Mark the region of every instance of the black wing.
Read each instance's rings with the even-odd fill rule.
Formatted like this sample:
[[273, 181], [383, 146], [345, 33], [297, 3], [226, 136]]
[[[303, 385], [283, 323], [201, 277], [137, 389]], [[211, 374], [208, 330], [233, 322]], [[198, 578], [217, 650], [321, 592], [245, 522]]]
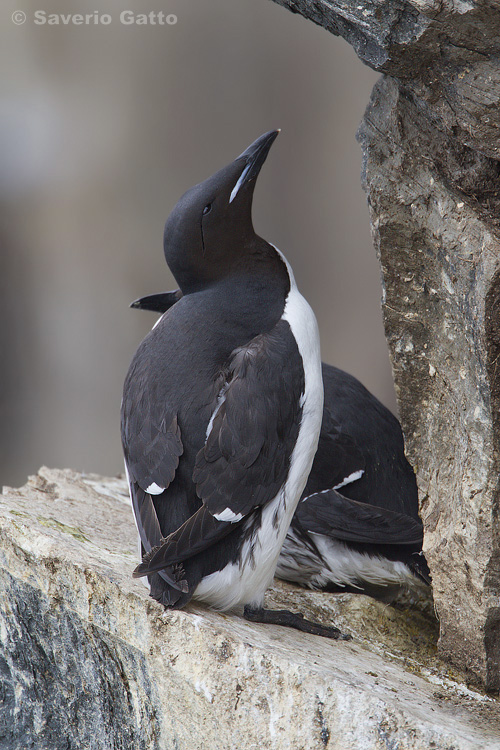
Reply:
[[175, 531], [165, 539], [160, 539], [159, 544], [150, 550], [143, 558], [143, 562], [134, 570], [133, 577], [138, 578], [156, 572], [162, 573], [165, 568], [182, 562], [204, 550], [229, 533], [234, 528], [232, 523], [218, 521], [203, 504], [200, 509]]
[[422, 523], [404, 514], [349, 499], [334, 490], [327, 490], [307, 497], [299, 503], [295, 516], [303, 528], [311, 533], [320, 534], [344, 541], [372, 544], [422, 545], [423, 531]]
[[155, 396], [155, 390], [150, 388], [150, 377], [147, 371], [148, 361], [142, 362], [139, 357], [132, 365], [125, 381], [122, 405], [121, 424], [123, 450], [130, 481], [137, 483], [139, 487], [147, 493], [158, 494], [169, 486], [173, 479], [183, 450], [180, 431], [176, 414], [169, 412], [168, 407], [162, 408]]
[[[365, 470], [365, 458], [357, 443], [334, 417], [326, 402], [325, 403], [318, 447], [308, 481], [303, 494], [304, 497], [329, 488], [338, 488], [348, 482], [361, 478]], [[325, 388], [325, 398], [327, 393]]]
[[[323, 363], [322, 367], [325, 395], [325, 408], [317, 458], [323, 455], [322, 464], [315, 461], [304, 496], [323, 490], [333, 488], [339, 489], [339, 474], [349, 475], [357, 460], [351, 461], [357, 449], [361, 456], [364, 472], [360, 479], [348, 484], [339, 490], [345, 497], [406, 515], [418, 520], [418, 495], [415, 475], [405, 456], [402, 431], [397, 418], [385, 407], [354, 377], [338, 369]], [[346, 443], [337, 461], [335, 453], [330, 453], [324, 440], [333, 434], [334, 438], [339, 433], [356, 448], [353, 452]]]
[[235, 351], [229, 374], [230, 381], [216, 409], [206, 443], [197, 456], [193, 477], [200, 497], [213, 515], [222, 514], [244, 516], [275, 497], [286, 479], [290, 457], [298, 435], [302, 411], [299, 400], [304, 391], [304, 378], [301, 358], [287, 323], [281, 323], [277, 326], [285, 335], [259, 336], [247, 347]]
[[[122, 406], [121, 423], [122, 441], [133, 509], [142, 545], [147, 554], [160, 543], [163, 537], [151, 494], [157, 495], [164, 491], [173, 480], [183, 449], [180, 431], [176, 415], [155, 408], [151, 392], [145, 386], [146, 379], [139, 362], [131, 367], [125, 382]], [[184, 586], [164, 572], [161, 576], [174, 588], [183, 590]]]
[[287, 478], [290, 459], [298, 435], [302, 413], [300, 398], [304, 391], [304, 378], [302, 361], [295, 341], [286, 322], [280, 321], [270, 333], [257, 336], [246, 346], [232, 352], [225, 382], [214, 403], [205, 444], [196, 457], [193, 479], [203, 506], [155, 550], [136, 571], [136, 575], [144, 575], [186, 559], [207, 548], [225, 536], [255, 510], [275, 498]]

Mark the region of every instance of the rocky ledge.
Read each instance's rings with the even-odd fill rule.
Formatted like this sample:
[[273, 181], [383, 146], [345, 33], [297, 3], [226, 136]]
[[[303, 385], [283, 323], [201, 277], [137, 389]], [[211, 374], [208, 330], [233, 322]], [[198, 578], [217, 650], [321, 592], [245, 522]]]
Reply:
[[438, 659], [436, 646], [437, 628], [429, 603], [388, 606], [358, 595], [335, 595], [306, 591], [277, 582], [269, 594], [268, 605], [287, 606], [326, 623], [334, 622], [354, 636], [352, 642], [335, 642], [273, 626], [248, 623], [236, 615], [220, 614], [193, 605], [182, 611], [166, 611], [149, 597], [145, 587], [131, 578], [138, 547], [125, 482], [120, 478], [107, 478], [44, 468], [21, 489], [4, 488], [0, 526], [1, 643], [0, 664], [0, 747], [14, 750], [35, 747], [39, 750], [106, 749], [263, 748], [369, 750], [379, 748], [406, 750], [428, 748], [461, 750], [500, 749], [500, 704], [496, 699], [469, 688], [461, 676]]

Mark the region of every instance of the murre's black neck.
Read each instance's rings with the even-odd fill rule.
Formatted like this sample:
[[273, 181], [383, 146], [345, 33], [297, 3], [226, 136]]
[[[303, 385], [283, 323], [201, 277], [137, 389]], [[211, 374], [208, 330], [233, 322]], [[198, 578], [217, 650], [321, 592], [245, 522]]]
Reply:
[[182, 259], [176, 258], [177, 263], [169, 259], [169, 267], [176, 280], [183, 295], [198, 292], [221, 282], [240, 284], [242, 278], [248, 277], [253, 280], [251, 284], [256, 285], [269, 283], [266, 279], [278, 284], [283, 283], [289, 290], [289, 276], [283, 260], [271, 245], [256, 235], [250, 238], [238, 237], [229, 242], [227, 237], [222, 237], [216, 254], [212, 252], [211, 257], [204, 262], [197, 259], [197, 263], [193, 263], [187, 258], [188, 252]]
[[227, 251], [219, 264], [214, 261], [206, 268], [199, 263], [194, 267], [187, 269], [169, 263], [170, 268], [178, 284], [183, 295], [198, 292], [220, 283], [238, 286], [244, 284], [251, 288], [257, 288], [271, 284], [285, 289], [285, 297], [290, 287], [290, 279], [285, 263], [274, 247], [255, 234], [250, 241], [239, 240], [235, 248]]
[[164, 231], [164, 250], [165, 258], [184, 295], [200, 291], [219, 281], [249, 268], [257, 259], [260, 263], [275, 264], [275, 251], [255, 234], [252, 221], [252, 200], [257, 176], [278, 131], [270, 131], [259, 138], [244, 152], [232, 162], [201, 183], [191, 188], [180, 198], [167, 220]]
[[270, 330], [281, 318], [290, 286], [290, 279], [286, 266], [282, 259], [272, 247], [262, 241], [269, 250], [261, 247], [261, 251], [245, 257], [242, 262], [224, 277], [206, 286], [196, 294], [212, 300], [218, 316], [230, 322], [233, 329], [240, 328], [245, 329], [245, 335], [251, 337]]

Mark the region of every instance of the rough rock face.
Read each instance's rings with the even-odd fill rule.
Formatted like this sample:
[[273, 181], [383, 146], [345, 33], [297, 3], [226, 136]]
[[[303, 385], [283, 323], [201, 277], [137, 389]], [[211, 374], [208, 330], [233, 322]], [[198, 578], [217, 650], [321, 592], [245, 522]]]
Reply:
[[328, 1], [276, 0], [348, 40], [365, 63], [385, 74], [375, 87], [358, 136], [364, 151], [364, 180], [370, 207], [373, 235], [382, 268], [384, 318], [408, 456], [417, 473], [425, 535], [424, 547], [433, 577], [435, 602], [441, 625], [440, 653], [493, 691], [500, 690], [500, 532], [499, 528], [500, 412], [500, 30], [500, 3], [496, 0], [394, 0]]
[[279, 583], [270, 593], [269, 605], [292, 607], [325, 622], [333, 622], [354, 635], [352, 642], [335, 642], [273, 626], [249, 623], [234, 615], [221, 615], [193, 605], [182, 611], [165, 612], [130, 575], [136, 561], [136, 535], [124, 480], [44, 469], [21, 490], [6, 489], [0, 499], [0, 748], [7, 750], [81, 750], [144, 750], [225, 748], [229, 749], [348, 750], [396, 749], [496, 750], [500, 745], [500, 706], [496, 700], [469, 689], [457, 673], [452, 674], [435, 655], [436, 623], [421, 610], [392, 608], [361, 596], [312, 593]]
[[[439, 151], [450, 157], [445, 137], [438, 138], [420, 117], [413, 104], [400, 93], [393, 81], [387, 80], [376, 87], [361, 133], [368, 150], [366, 165], [375, 240], [383, 267], [385, 328], [390, 347], [409, 460], [416, 469], [420, 493], [421, 512], [425, 527], [425, 551], [433, 576], [435, 602], [441, 625], [440, 650], [456, 663], [485, 679], [491, 689], [499, 689], [499, 596], [498, 543], [494, 527], [498, 498], [499, 466], [493, 416], [494, 361], [500, 352], [487, 337], [487, 328], [498, 329], [500, 321], [496, 307], [495, 278], [500, 259], [500, 242], [493, 227], [481, 218], [473, 200], [446, 180], [445, 167], [437, 168]], [[404, 150], [398, 149], [403, 131], [408, 139]], [[378, 128], [381, 120], [388, 139], [384, 143]]]

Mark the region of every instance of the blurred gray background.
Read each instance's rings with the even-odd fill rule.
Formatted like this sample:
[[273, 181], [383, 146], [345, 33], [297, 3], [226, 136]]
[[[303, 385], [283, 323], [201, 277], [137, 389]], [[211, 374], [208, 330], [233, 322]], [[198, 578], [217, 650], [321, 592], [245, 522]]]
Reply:
[[[103, 0], [98, 11], [113, 16], [111, 25], [36, 26], [33, 11], [43, 8], [48, 13], [92, 13], [96, 6], [87, 0], [55, 1], [9, 0], [3, 3], [1, 31], [2, 84], [0, 116], [1, 359], [0, 483], [19, 484], [42, 464], [108, 474], [122, 471], [118, 421], [122, 382], [134, 350], [157, 316], [127, 309], [135, 297], [176, 287], [162, 256], [162, 224], [180, 194], [235, 157], [262, 132], [278, 126], [282, 129], [259, 180], [254, 207], [255, 229], [285, 252], [293, 267], [299, 287], [312, 305], [319, 319], [323, 358], [355, 374], [385, 403], [394, 409], [394, 395], [381, 319], [379, 270], [370, 237], [367, 205], [360, 184], [361, 153], [354, 136], [376, 78], [343, 41], [266, 0], [166, 0], [163, 6]], [[118, 14], [128, 8], [137, 12], [162, 11], [178, 15], [177, 25], [121, 25]], [[26, 23], [16, 26], [10, 15], [22, 9], [27, 15]]]

